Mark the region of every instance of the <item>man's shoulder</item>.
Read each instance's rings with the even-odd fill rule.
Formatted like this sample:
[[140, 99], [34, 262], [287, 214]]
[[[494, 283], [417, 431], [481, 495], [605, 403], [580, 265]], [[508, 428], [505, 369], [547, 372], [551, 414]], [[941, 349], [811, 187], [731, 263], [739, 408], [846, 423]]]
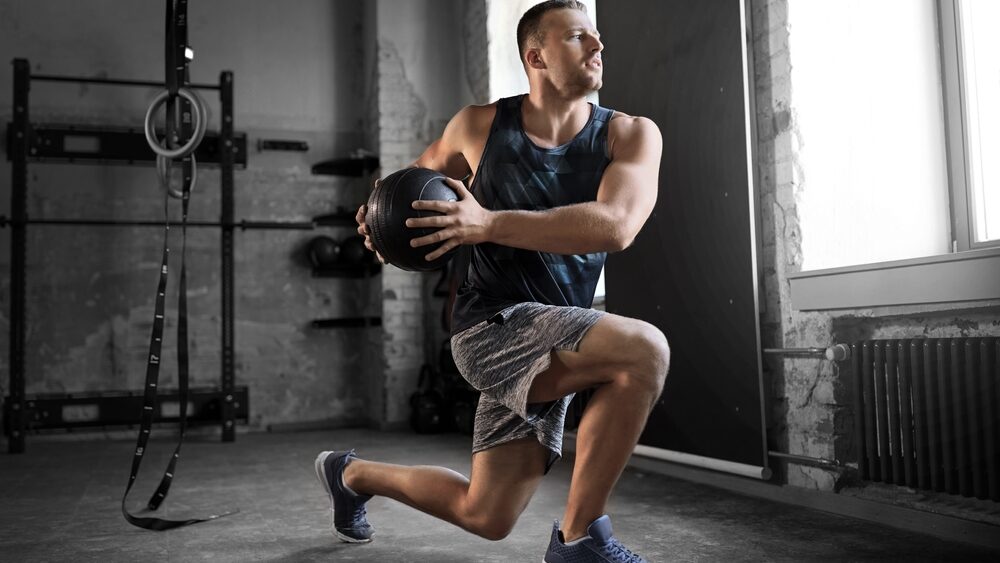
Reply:
[[449, 126], [455, 136], [452, 140], [456, 146], [463, 146], [469, 141], [480, 143], [488, 134], [497, 110], [497, 104], [495, 102], [490, 104], [465, 106], [454, 116]]
[[621, 133], [632, 134], [641, 134], [650, 132], [650, 130], [658, 130], [657, 126], [651, 119], [641, 116], [633, 116], [617, 110], [612, 110], [613, 112], [608, 126]]
[[646, 117], [629, 115], [615, 110], [609, 122], [608, 136], [612, 157], [615, 153], [614, 147], [633, 146], [660, 139], [660, 132], [655, 122]]

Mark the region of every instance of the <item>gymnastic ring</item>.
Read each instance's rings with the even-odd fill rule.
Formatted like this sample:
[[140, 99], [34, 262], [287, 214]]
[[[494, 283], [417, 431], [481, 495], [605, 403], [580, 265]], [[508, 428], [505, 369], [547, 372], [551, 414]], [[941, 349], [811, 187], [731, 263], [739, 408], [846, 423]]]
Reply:
[[[165, 189], [169, 196], [179, 199], [183, 199], [183, 189], [179, 191], [171, 187], [170, 176], [174, 160], [157, 154], [156, 160], [157, 175], [161, 186]], [[186, 157], [191, 159], [191, 176], [188, 189], [188, 193], [193, 192], [196, 185], [197, 177], [197, 164], [194, 154], [191, 154]]]
[[193, 92], [185, 88], [178, 88], [178, 95], [188, 101], [191, 105], [194, 132], [192, 136], [183, 146], [172, 150], [162, 146], [156, 136], [153, 119], [158, 108], [169, 99], [170, 95], [169, 91], [163, 91], [152, 102], [146, 113], [144, 125], [146, 139], [151, 149], [158, 155], [172, 159], [185, 157], [194, 152], [204, 136], [207, 128], [207, 122], [204, 109], [200, 100]]

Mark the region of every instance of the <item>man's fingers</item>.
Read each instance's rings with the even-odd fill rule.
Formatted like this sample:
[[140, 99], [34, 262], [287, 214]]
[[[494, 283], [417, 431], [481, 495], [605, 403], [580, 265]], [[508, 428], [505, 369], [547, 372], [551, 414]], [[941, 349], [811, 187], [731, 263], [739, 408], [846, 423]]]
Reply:
[[433, 200], [416, 200], [412, 202], [411, 207], [417, 210], [434, 211], [442, 213], [447, 213], [457, 208], [457, 202]]
[[432, 252], [428, 253], [425, 257], [426, 261], [431, 261], [436, 259], [442, 256], [459, 245], [460, 244], [453, 239], [451, 239], [444, 243], [439, 247]]
[[462, 182], [453, 178], [447, 177], [446, 176], [445, 181], [459, 196], [459, 198], [463, 200], [471, 194]]
[[436, 216], [406, 219], [405, 226], [412, 228], [443, 227], [454, 223], [451, 217], [443, 215]]
[[431, 234], [421, 237], [411, 239], [410, 243], [412, 247], [419, 247], [443, 241], [444, 240], [449, 239], [454, 235], [449, 229], [442, 229]]

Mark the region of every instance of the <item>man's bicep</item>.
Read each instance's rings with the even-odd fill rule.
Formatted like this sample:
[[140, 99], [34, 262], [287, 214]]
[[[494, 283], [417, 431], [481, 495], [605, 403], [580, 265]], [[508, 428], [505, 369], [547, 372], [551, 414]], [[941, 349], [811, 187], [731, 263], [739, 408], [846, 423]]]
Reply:
[[625, 225], [631, 236], [636, 235], [652, 211], [656, 201], [658, 189], [658, 179], [662, 146], [662, 141], [659, 131], [651, 121], [642, 118], [634, 125], [632, 130], [620, 138], [612, 159], [605, 171], [601, 181], [597, 200], [613, 207]]

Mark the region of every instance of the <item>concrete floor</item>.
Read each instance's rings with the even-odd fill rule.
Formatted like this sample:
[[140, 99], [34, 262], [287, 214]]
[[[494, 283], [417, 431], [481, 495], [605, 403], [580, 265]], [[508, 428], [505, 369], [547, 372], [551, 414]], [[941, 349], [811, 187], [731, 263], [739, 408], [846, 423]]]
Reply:
[[[368, 516], [379, 531], [372, 545], [340, 544], [329, 535], [327, 501], [313, 474], [313, 459], [319, 450], [355, 446], [364, 457], [397, 463], [446, 465], [467, 474], [469, 467], [469, 439], [459, 435], [424, 436], [356, 430], [337, 431], [240, 435], [235, 443], [221, 444], [215, 438], [197, 437], [186, 442], [172, 492], [163, 510], [167, 517], [183, 518], [239, 508], [237, 515], [168, 532], [151, 532], [129, 526], [120, 514], [120, 498], [127, 479], [134, 439], [88, 441], [30, 437], [27, 455], [0, 454], [0, 561], [224, 561], [533, 562], [542, 560], [553, 518], [560, 518], [571, 472], [570, 463], [558, 462], [508, 539], [497, 543], [483, 540], [387, 499], [373, 499]], [[999, 561], [1000, 552], [934, 538], [816, 511], [744, 496], [677, 479], [627, 470], [609, 506], [619, 539], [651, 561]], [[173, 445], [156, 433], [129, 505], [138, 508], [155, 488]]]

